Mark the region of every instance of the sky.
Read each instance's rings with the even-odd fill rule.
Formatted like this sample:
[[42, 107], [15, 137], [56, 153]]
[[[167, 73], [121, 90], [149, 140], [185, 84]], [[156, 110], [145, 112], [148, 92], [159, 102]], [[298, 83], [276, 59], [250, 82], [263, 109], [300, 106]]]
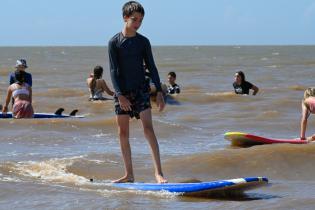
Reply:
[[[149, 38], [152, 45], [286, 45], [315, 45], [315, 0], [196, 0], [192, 1], [178, 0], [139, 0], [146, 12], [144, 20], [138, 32]], [[112, 36], [122, 30], [123, 24], [121, 8], [126, 1], [117, 0], [9, 0], [1, 0], [0, 9], [0, 46], [106, 46]]]

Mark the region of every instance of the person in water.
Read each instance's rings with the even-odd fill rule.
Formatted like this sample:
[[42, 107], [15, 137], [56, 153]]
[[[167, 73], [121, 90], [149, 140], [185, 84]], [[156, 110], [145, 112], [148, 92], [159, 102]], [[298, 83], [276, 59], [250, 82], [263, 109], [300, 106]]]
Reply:
[[156, 181], [160, 183], [168, 182], [163, 176], [160, 158], [159, 145], [153, 128], [149, 89], [148, 84], [145, 80], [145, 74], [143, 61], [147, 67], [151, 78], [157, 90], [157, 98], [156, 102], [160, 112], [164, 109], [165, 105], [158, 72], [153, 57], [150, 43], [147, 38], [136, 32], [140, 27], [144, 17], [145, 12], [141, 4], [135, 1], [129, 1], [123, 5], [123, 14], [124, 26], [122, 32], [117, 33], [109, 42], [108, 47], [111, 77], [115, 93], [114, 97], [115, 103], [115, 110], [121, 149], [125, 167], [125, 175], [112, 182], [134, 182], [134, 176], [131, 155], [131, 150], [129, 140], [129, 118], [134, 117], [141, 120], [145, 136], [149, 143], [151, 150], [154, 163]]
[[313, 136], [306, 138], [306, 135], [307, 121], [310, 114], [315, 114], [315, 87], [311, 87], [306, 90], [305, 89], [304, 96], [302, 102], [302, 114], [300, 128], [301, 128], [300, 135], [300, 139], [303, 140], [315, 140], [315, 133]]
[[[25, 71], [28, 67], [27, 63], [25, 59], [20, 59], [16, 61], [16, 65], [15, 66], [16, 70], [23, 71], [25, 72], [25, 83], [27, 83], [31, 88], [32, 86], [32, 75], [29, 73]], [[16, 82], [15, 73], [16, 72], [12, 72], [11, 74], [10, 72], [9, 79], [9, 85], [10, 85]], [[12, 105], [14, 104], [14, 100], [12, 97]]]
[[234, 90], [236, 94], [249, 94], [249, 90], [252, 89], [253, 91], [253, 95], [256, 95], [258, 93], [259, 89], [258, 87], [247, 81], [246, 82], [245, 75], [242, 71], [239, 71], [235, 73], [235, 80], [233, 84]]
[[176, 73], [174, 72], [169, 72], [168, 75], [168, 79], [169, 85], [167, 87], [167, 93], [170, 94], [178, 94], [180, 93], [180, 89], [179, 85], [176, 84]]
[[[27, 67], [28, 69], [27, 63], [25, 59], [20, 59], [16, 61], [16, 65], [15, 66], [16, 70], [23, 71], [25, 72], [25, 83], [27, 83], [31, 88], [32, 86], [32, 75], [24, 70], [26, 70]], [[9, 76], [9, 83], [10, 85], [16, 82], [15, 73], [16, 72], [12, 72]]]
[[25, 75], [26, 75], [25, 71], [17, 70], [16, 70], [14, 76], [16, 80], [16, 82], [12, 84], [8, 87], [6, 99], [5, 104], [2, 110], [2, 111], [5, 115], [8, 111], [8, 106], [12, 96], [14, 100], [12, 111], [12, 113], [14, 118], [32, 118], [34, 114], [33, 108], [32, 105], [32, 90], [31, 86], [27, 83], [25, 81]]
[[89, 100], [105, 100], [108, 98], [103, 97], [103, 92], [106, 92], [108, 95], [113, 96], [114, 94], [114, 92], [110, 90], [106, 83], [104, 79], [102, 79], [103, 69], [101, 66], [96, 66], [93, 73], [87, 80], [87, 84], [89, 88], [90, 93], [90, 97]]

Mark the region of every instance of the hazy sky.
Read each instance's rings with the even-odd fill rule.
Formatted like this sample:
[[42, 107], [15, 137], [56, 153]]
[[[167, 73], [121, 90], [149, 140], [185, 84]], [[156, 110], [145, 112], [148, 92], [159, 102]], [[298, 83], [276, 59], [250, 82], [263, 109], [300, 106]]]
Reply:
[[[146, 13], [143, 24], [139, 32], [149, 38], [152, 45], [268, 45], [315, 44], [315, 0], [196, 0], [192, 1], [178, 0], [139, 0], [144, 7]], [[5, 0], [0, 1], [0, 46], [59, 45], [107, 45], [109, 39], [117, 32], [121, 31], [123, 24], [121, 12], [121, 7], [127, 1], [114, 0]]]

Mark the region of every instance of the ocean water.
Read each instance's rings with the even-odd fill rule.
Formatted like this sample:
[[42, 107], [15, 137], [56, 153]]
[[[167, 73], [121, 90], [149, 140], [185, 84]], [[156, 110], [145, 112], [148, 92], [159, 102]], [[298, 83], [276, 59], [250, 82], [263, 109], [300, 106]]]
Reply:
[[[247, 192], [243, 198], [194, 198], [177, 196], [170, 193], [157, 193], [115, 189], [107, 183], [123, 175], [123, 168], [112, 101], [98, 102], [90, 102], [86, 79], [96, 65], [102, 65], [104, 69], [104, 77], [110, 87], [108, 55], [106, 47], [32, 47], [0, 48], [0, 104], [4, 104], [9, 73], [13, 71], [16, 58], [26, 58], [30, 67], [26, 70], [33, 75], [33, 105], [36, 112], [53, 112], [62, 106], [67, 114], [77, 108], [80, 115], [85, 115], [84, 119], [32, 119], [24, 120], [0, 119], [1, 134], [0, 149], [0, 209], [171, 209], [312, 209], [315, 205], [315, 183], [314, 172], [315, 144], [301, 145], [266, 145], [243, 148], [232, 147], [223, 137], [224, 133], [230, 131], [238, 131], [277, 138], [299, 138], [299, 127], [301, 112], [301, 100], [305, 89], [310, 86], [314, 86], [315, 46], [200, 46], [168, 47], [153, 47], [153, 52], [162, 82], [166, 82], [168, 71], [177, 72], [177, 82], [182, 88], [182, 93], [174, 98], [180, 103], [166, 106], [164, 112], [159, 113], [154, 103], [152, 105], [154, 127], [159, 141], [163, 171], [169, 182], [178, 182], [191, 179], [206, 181], [252, 176], [265, 176], [269, 178], [271, 185]], [[139, 120], [131, 120], [130, 140], [132, 148], [134, 169], [136, 181], [145, 182], [154, 182], [154, 173], [150, 151]], [[256, 96], [243, 96], [234, 94], [232, 85], [234, 78], [234, 73], [239, 70], [245, 71], [247, 80], [259, 87], [260, 91]], [[313, 135], [315, 122], [311, 115], [308, 124], [307, 135]], [[90, 177], [97, 181], [91, 184]]]

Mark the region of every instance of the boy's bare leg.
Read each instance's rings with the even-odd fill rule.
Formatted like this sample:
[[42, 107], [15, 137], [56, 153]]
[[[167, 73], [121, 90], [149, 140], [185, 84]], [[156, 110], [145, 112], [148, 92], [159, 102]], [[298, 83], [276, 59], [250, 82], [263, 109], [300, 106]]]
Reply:
[[150, 145], [153, 158], [154, 162], [155, 172], [156, 181], [159, 183], [166, 183], [167, 181], [163, 176], [160, 158], [159, 146], [153, 129], [152, 120], [151, 109], [146, 109], [140, 113], [140, 118], [142, 122], [143, 127], [145, 136], [148, 141]]
[[114, 183], [133, 182], [134, 180], [133, 170], [132, 163], [131, 154], [131, 150], [129, 140], [129, 115], [117, 115], [118, 132], [120, 141], [121, 150], [125, 167], [125, 175], [122, 177], [118, 179], [113, 181]]

